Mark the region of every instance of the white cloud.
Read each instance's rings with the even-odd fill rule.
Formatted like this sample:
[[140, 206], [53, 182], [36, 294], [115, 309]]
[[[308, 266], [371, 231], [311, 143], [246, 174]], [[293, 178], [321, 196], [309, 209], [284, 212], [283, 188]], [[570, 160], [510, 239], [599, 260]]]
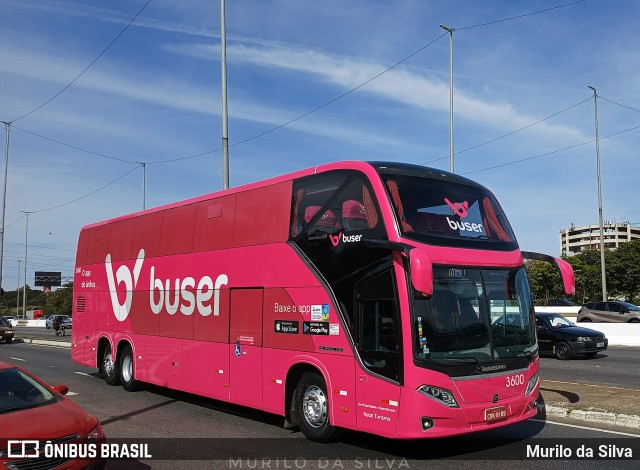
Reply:
[[[228, 46], [227, 53], [228, 62], [236, 64], [245, 64], [309, 74], [322, 81], [329, 82], [347, 91], [358, 87], [357, 93], [368, 93], [393, 102], [425, 110], [442, 111], [449, 111], [449, 84], [441, 80], [417, 74], [409, 70], [400, 68], [387, 71], [383, 65], [355, 58], [330, 55], [319, 51], [272, 45], [268, 47], [253, 47], [243, 44]], [[456, 119], [464, 119], [493, 129], [497, 132], [508, 132], [527, 126], [544, 118], [518, 112], [514, 105], [504, 102], [482, 100], [471, 95], [464, 90], [456, 89], [454, 83], [454, 110]], [[542, 122], [536, 125], [534, 131], [537, 135], [558, 141], [581, 142], [588, 138], [581, 131], [573, 127]], [[208, 60], [219, 55], [219, 47], [206, 44], [174, 44], [164, 46], [165, 49], [192, 57]]]

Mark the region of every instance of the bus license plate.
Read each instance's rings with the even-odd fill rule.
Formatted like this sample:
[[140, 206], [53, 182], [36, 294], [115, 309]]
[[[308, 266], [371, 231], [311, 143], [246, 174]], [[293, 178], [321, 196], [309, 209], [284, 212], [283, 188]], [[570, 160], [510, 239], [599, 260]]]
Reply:
[[485, 421], [488, 422], [499, 420], [507, 417], [507, 411], [505, 406], [500, 406], [492, 408], [485, 409], [484, 413]]
[[604, 342], [598, 342], [597, 345], [598, 348], [603, 347], [604, 347]]

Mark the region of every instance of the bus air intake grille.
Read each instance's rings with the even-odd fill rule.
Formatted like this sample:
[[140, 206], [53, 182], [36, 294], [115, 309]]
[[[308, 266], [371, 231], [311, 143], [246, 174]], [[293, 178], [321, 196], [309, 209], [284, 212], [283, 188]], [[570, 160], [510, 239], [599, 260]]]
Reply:
[[77, 299], [76, 308], [77, 312], [79, 312], [81, 313], [85, 311], [86, 300], [84, 296], [79, 296]]

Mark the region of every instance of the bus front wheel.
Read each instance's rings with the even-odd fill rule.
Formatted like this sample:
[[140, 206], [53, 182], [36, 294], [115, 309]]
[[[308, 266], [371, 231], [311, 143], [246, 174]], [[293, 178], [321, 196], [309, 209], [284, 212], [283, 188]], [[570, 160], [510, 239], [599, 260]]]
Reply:
[[109, 385], [117, 385], [119, 381], [119, 374], [118, 367], [117, 363], [113, 361], [113, 357], [111, 347], [108, 343], [104, 350], [103, 355], [101, 361], [100, 371], [105, 381]]
[[337, 428], [330, 424], [330, 418], [328, 398], [326, 387], [323, 379], [318, 373], [312, 372], [306, 372], [301, 378], [296, 391], [296, 406], [298, 413], [298, 424], [304, 435], [312, 441], [325, 442], [332, 440], [337, 436]]

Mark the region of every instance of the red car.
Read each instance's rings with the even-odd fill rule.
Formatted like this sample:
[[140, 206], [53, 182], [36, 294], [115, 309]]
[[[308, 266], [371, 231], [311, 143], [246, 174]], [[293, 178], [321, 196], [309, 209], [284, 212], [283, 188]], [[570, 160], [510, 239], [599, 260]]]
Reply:
[[75, 446], [100, 445], [106, 439], [98, 419], [84, 411], [70, 399], [64, 396], [70, 390], [64, 384], [51, 387], [24, 369], [12, 364], [0, 362], [0, 468], [101, 469], [105, 467], [105, 461], [98, 455], [94, 458], [69, 458], [61, 455], [48, 457], [44, 447], [48, 440], [62, 450], [66, 446]]

